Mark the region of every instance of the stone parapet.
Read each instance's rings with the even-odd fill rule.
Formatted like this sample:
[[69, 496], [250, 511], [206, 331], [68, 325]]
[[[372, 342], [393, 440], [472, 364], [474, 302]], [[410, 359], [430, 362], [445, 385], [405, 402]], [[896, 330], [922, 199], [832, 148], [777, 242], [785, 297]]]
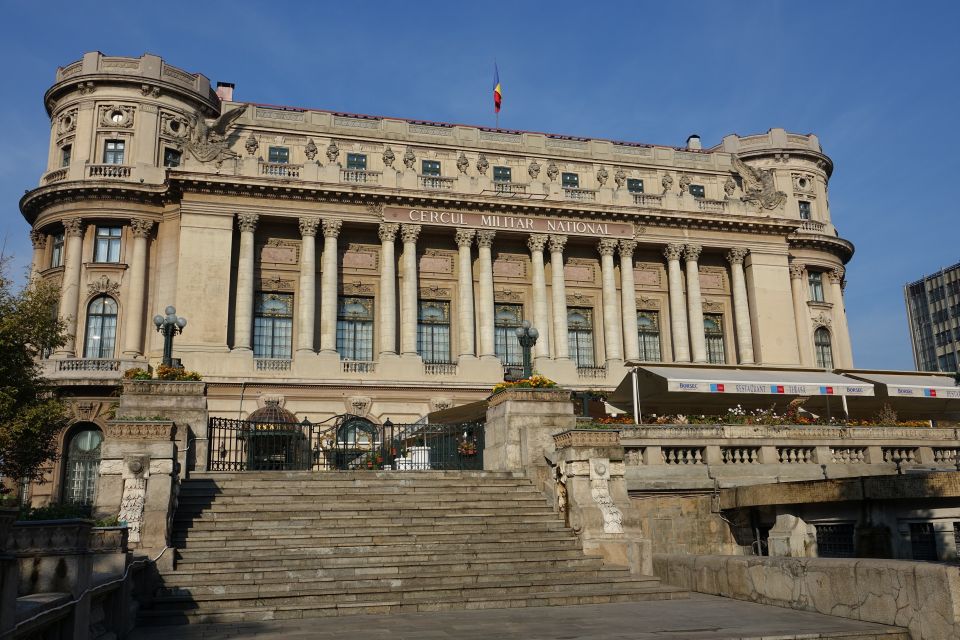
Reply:
[[554, 442], [557, 449], [569, 447], [604, 447], [613, 446], [618, 447], [621, 445], [620, 438], [620, 432], [616, 430], [588, 430], [573, 430], [564, 432], [553, 436]]

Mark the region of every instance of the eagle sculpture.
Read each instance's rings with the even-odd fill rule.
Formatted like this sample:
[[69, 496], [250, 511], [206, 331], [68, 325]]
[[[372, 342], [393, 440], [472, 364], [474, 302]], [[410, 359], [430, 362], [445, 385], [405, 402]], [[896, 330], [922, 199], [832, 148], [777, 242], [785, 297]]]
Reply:
[[734, 154], [731, 159], [735, 173], [740, 176], [744, 194], [740, 199], [745, 202], [753, 202], [763, 209], [771, 210], [783, 205], [787, 197], [786, 193], [777, 190], [774, 180], [774, 173], [772, 169], [762, 169], [750, 167]]
[[209, 122], [199, 114], [191, 118], [191, 129], [189, 137], [184, 145], [197, 160], [201, 162], [221, 161], [225, 157], [239, 155], [227, 149], [227, 129], [241, 116], [245, 113], [248, 105], [243, 105], [229, 110], [220, 115], [216, 120]]

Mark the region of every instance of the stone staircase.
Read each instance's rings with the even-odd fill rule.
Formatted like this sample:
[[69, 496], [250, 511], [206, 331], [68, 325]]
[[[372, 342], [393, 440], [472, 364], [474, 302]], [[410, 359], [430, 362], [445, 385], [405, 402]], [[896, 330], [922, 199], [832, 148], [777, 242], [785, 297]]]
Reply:
[[630, 575], [626, 568], [610, 566], [584, 554], [576, 538], [528, 479], [507, 473], [477, 472], [280, 472], [196, 474], [182, 485], [175, 520], [176, 569], [161, 574], [163, 584], [152, 603], [139, 612], [142, 625], [302, 618], [362, 614], [600, 603], [687, 597], [684, 591], [662, 585], [656, 577]]

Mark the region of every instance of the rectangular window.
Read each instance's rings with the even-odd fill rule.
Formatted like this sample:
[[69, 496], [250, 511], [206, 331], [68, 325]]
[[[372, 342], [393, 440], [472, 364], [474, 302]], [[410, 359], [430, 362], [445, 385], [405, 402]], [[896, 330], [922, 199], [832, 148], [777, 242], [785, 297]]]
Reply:
[[578, 368], [590, 368], [595, 366], [594, 350], [592, 308], [572, 307], [567, 309], [569, 355]]
[[289, 163], [289, 149], [285, 147], [276, 147], [270, 146], [268, 153], [268, 161], [272, 163]]
[[808, 201], [798, 200], [799, 212], [800, 218], [804, 220], [811, 220], [811, 203]]
[[373, 361], [373, 298], [367, 297], [340, 297], [338, 308], [337, 335], [337, 350], [343, 360], [368, 361]]
[[498, 166], [493, 166], [493, 178], [494, 182], [508, 183], [512, 182], [512, 171], [510, 167]]
[[810, 292], [810, 300], [817, 302], [825, 302], [822, 278], [822, 272], [810, 271], [808, 274], [808, 280]]
[[365, 171], [367, 168], [367, 158], [365, 154], [347, 153], [347, 164], [346, 168], [349, 170]]
[[644, 193], [644, 184], [642, 179], [627, 179], [627, 188], [628, 192], [633, 193]]
[[659, 313], [655, 311], [639, 311], [637, 314], [639, 349], [639, 357], [640, 361], [657, 362], [661, 360]]
[[59, 267], [63, 265], [63, 258], [64, 238], [64, 234], [57, 234], [53, 236], [51, 259], [50, 267]]
[[523, 318], [523, 309], [521, 304], [496, 304], [495, 309], [495, 353], [503, 365], [522, 365], [523, 360], [521, 347], [515, 330], [521, 325]]
[[849, 558], [855, 556], [854, 523], [837, 523], [831, 524], [815, 525], [818, 557], [831, 558]]
[[67, 167], [71, 164], [72, 149], [72, 145], [64, 145], [61, 150], [61, 167]]
[[929, 522], [922, 523], [909, 523], [911, 549], [912, 559], [922, 561], [938, 561], [938, 557], [936, 537], [933, 523]]
[[450, 303], [446, 301], [437, 301], [423, 300], [419, 302], [418, 325], [418, 352], [425, 363], [451, 363], [450, 348]]
[[707, 353], [707, 362], [713, 364], [725, 364], [726, 360], [725, 351], [722, 314], [704, 314], [704, 331]]
[[562, 172], [562, 188], [572, 188], [574, 189], [579, 188], [579, 175], [576, 173], [566, 172]]
[[705, 198], [705, 190], [703, 185], [691, 184], [689, 187], [689, 193], [696, 198]]
[[427, 160], [422, 160], [422, 175], [433, 177], [441, 177], [441, 166], [439, 161]]
[[292, 328], [293, 294], [265, 293], [260, 292], [255, 298], [253, 349], [255, 358], [276, 359], [291, 359], [292, 347]]
[[106, 164], [124, 164], [125, 141], [121, 140], [106, 140], [104, 150], [103, 162]]
[[179, 150], [171, 148], [164, 148], [163, 166], [172, 168], [180, 166], [182, 156]]
[[97, 226], [96, 233], [93, 261], [97, 263], [120, 263], [120, 252], [122, 227], [101, 227]]

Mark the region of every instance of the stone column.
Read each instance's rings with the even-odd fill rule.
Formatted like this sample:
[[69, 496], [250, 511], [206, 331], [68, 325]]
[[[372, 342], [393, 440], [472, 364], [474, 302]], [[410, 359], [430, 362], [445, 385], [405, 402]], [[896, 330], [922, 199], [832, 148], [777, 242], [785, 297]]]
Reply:
[[337, 297], [338, 293], [337, 274], [338, 268], [337, 251], [337, 239], [340, 233], [342, 225], [342, 220], [334, 219], [327, 219], [322, 222], [324, 241], [324, 248], [322, 260], [321, 309], [321, 352], [331, 354], [336, 353], [336, 332], [338, 305]]
[[308, 353], [314, 353], [314, 344], [316, 309], [316, 249], [315, 238], [320, 221], [318, 217], [306, 216], [299, 218], [299, 229], [302, 237], [300, 257], [300, 270], [298, 292], [299, 296], [297, 337], [297, 352]]
[[832, 333], [832, 345], [837, 362], [837, 368], [853, 368], [853, 359], [843, 295], [843, 283], [846, 270], [842, 267], [836, 267], [828, 273], [831, 284], [831, 301], [833, 305], [833, 315], [836, 325]]
[[730, 263], [735, 324], [740, 364], [754, 364], [754, 358], [752, 334], [748, 301], [743, 264], [745, 257], [750, 251], [741, 247], [729, 250], [726, 257]]
[[687, 300], [692, 361], [696, 363], [702, 363], [707, 361], [705, 337], [703, 320], [702, 299], [700, 288], [698, 263], [698, 259], [703, 247], [699, 245], [687, 244], [684, 249], [684, 256], [686, 263]]
[[75, 218], [62, 221], [65, 228], [64, 261], [64, 267], [59, 308], [58, 313], [60, 320], [65, 322], [66, 343], [55, 352], [55, 357], [66, 358], [76, 357], [77, 316], [80, 290], [80, 282], [83, 244], [84, 226], [82, 219]]
[[492, 264], [492, 242], [495, 236], [495, 231], [482, 230], [477, 232], [479, 280], [479, 306], [477, 313], [479, 324], [479, 354], [481, 358], [495, 358], [494, 299]]
[[455, 238], [458, 249], [458, 305], [459, 345], [460, 357], [475, 357], [475, 329], [472, 256], [471, 248], [476, 232], [472, 229], [457, 229]]
[[637, 306], [634, 276], [633, 254], [637, 245], [637, 240], [620, 240], [619, 245], [621, 280], [621, 296], [623, 327], [624, 356], [627, 361], [634, 361], [639, 359], [639, 344], [637, 318]]
[[690, 362], [689, 340], [687, 326], [687, 313], [684, 307], [684, 299], [680, 260], [683, 250], [683, 244], [668, 244], [664, 250], [664, 254], [668, 261], [668, 273], [669, 303], [671, 322], [671, 340], [673, 348], [674, 362]]
[[567, 241], [567, 236], [561, 235], [551, 235], [549, 239], [549, 247], [551, 255], [551, 259], [554, 337], [554, 359], [559, 360], [569, 360], [568, 330], [567, 319], [567, 303], [565, 289], [565, 278], [563, 262], [563, 250]]
[[378, 232], [381, 243], [380, 270], [380, 298], [379, 305], [380, 327], [380, 357], [396, 355], [397, 351], [396, 322], [396, 279], [395, 240], [399, 227], [397, 223], [381, 222]]
[[131, 222], [131, 229], [133, 237], [133, 244], [130, 263], [130, 275], [125, 309], [124, 334], [124, 346], [123, 355], [131, 357], [136, 357], [142, 355], [144, 319], [148, 314], [145, 309], [146, 293], [147, 240], [154, 225], [154, 221], [145, 219], [133, 218]]
[[793, 308], [801, 365], [807, 367], [813, 367], [812, 345], [806, 301], [807, 281], [807, 272], [802, 264], [791, 264], [789, 268], [790, 273]]
[[254, 235], [259, 216], [255, 214], [238, 214], [237, 218], [240, 231], [240, 239], [236, 294], [236, 302], [234, 316], [234, 350], [241, 351], [250, 351], [252, 344], [251, 340], [252, 332], [254, 296]]
[[549, 238], [543, 234], [533, 234], [528, 239], [528, 247], [531, 252], [532, 275], [533, 313], [533, 326], [539, 330], [539, 337], [535, 346], [535, 358], [549, 358], [550, 350], [548, 308], [545, 278], [543, 251]]
[[607, 362], [623, 360], [621, 344], [621, 330], [620, 309], [618, 309], [616, 289], [614, 261], [613, 257], [618, 244], [617, 240], [608, 238], [599, 240], [598, 247], [601, 259], [602, 297], [605, 354]]
[[34, 279], [38, 277], [40, 271], [44, 269], [45, 250], [47, 245], [48, 235], [39, 230], [32, 230], [30, 233], [33, 249], [30, 277]]
[[402, 224], [401, 229], [401, 237], [403, 242], [402, 273], [403, 278], [401, 294], [401, 354], [417, 356], [418, 290], [416, 248], [416, 242], [421, 229], [421, 225], [411, 224]]

